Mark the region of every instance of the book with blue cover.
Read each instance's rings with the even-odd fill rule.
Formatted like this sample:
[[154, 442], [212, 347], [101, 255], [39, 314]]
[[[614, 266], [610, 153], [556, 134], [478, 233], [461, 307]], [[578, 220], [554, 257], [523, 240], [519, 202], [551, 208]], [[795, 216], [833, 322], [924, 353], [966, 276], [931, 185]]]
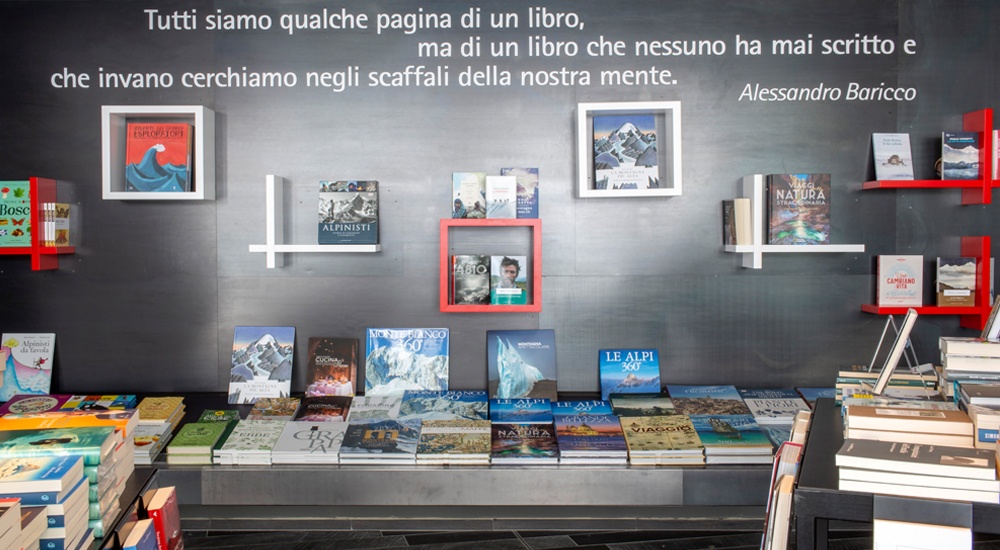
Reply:
[[513, 167], [501, 168], [501, 175], [515, 176], [517, 184], [517, 196], [516, 217], [519, 219], [531, 219], [539, 217], [539, 169], [532, 167], [523, 168]]
[[366, 341], [365, 396], [401, 394], [408, 390], [424, 390], [439, 391], [448, 389], [449, 369], [449, 328], [368, 328]]
[[667, 385], [666, 388], [677, 412], [690, 415], [695, 414], [710, 414], [719, 415], [742, 414], [748, 415], [752, 414], [735, 386], [729, 385]]
[[691, 414], [690, 419], [705, 448], [706, 456], [714, 454], [764, 454], [771, 455], [774, 449], [770, 440], [761, 428], [750, 414], [739, 415], [735, 414], [728, 415], [708, 414]]
[[618, 417], [612, 414], [590, 413], [556, 415], [554, 421], [561, 462], [574, 463], [596, 462], [601, 463], [623, 463], [627, 461], [627, 444]]
[[524, 398], [545, 398], [555, 402], [557, 398], [557, 373], [555, 331], [551, 329], [540, 329], [536, 330], [487, 330], [487, 343], [488, 390], [491, 398], [509, 399]]
[[570, 401], [563, 401], [551, 402], [553, 416], [566, 415], [589, 414], [591, 415], [602, 414], [614, 414], [610, 401], [604, 400], [574, 400]]
[[114, 427], [87, 427], [8, 431], [0, 431], [0, 458], [16, 458], [50, 456], [79, 455], [84, 459], [84, 465], [99, 465], [110, 457], [117, 442]]
[[61, 502], [78, 485], [83, 476], [83, 462], [82, 457], [74, 455], [60, 456], [11, 458], [0, 461], [0, 498], [15, 496], [21, 497], [24, 504], [39, 505]]
[[489, 419], [495, 423], [553, 423], [551, 400], [544, 398], [522, 398], [520, 399], [490, 399], [489, 404]]
[[602, 399], [608, 399], [610, 394], [645, 393], [658, 393], [660, 389], [660, 367], [657, 349], [601, 349], [599, 353], [599, 368]]
[[408, 390], [404, 393], [398, 416], [405, 418], [418, 418], [422, 420], [487, 420], [489, 415], [489, 402], [487, 392], [479, 390], [471, 391], [442, 391], [420, 390]]

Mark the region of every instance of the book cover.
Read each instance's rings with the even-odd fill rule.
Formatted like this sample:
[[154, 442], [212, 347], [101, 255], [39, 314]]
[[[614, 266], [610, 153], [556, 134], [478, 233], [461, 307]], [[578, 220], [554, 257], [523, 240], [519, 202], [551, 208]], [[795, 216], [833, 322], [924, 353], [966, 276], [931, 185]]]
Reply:
[[0, 401], [6, 401], [19, 394], [48, 394], [50, 389], [54, 355], [55, 333], [5, 333], [0, 336], [0, 361], [3, 367], [3, 381], [0, 387]]
[[835, 387], [796, 387], [795, 389], [811, 408], [815, 407], [816, 400], [822, 398], [837, 398], [837, 391]]
[[685, 454], [702, 455], [704, 448], [691, 420], [687, 415], [624, 417], [619, 417], [624, 436], [627, 443], [630, 456], [657, 455], [681, 455]]
[[52, 225], [51, 246], [68, 246], [70, 243], [70, 221], [71, 205], [66, 203], [51, 203], [52, 215]]
[[192, 124], [183, 123], [130, 123], [126, 127], [126, 160], [125, 175], [126, 191], [135, 192], [191, 192], [191, 177], [193, 134]]
[[122, 437], [130, 437], [138, 424], [138, 412], [134, 409], [126, 410], [91, 410], [53, 411], [34, 413], [10, 413], [0, 418], [0, 431], [5, 430], [87, 427], [110, 426], [121, 432]]
[[877, 180], [914, 180], [912, 156], [909, 133], [872, 133], [872, 143], [876, 177]]
[[136, 396], [132, 394], [124, 394], [118, 395], [113, 394], [109, 395], [73, 395], [64, 403], [60, 407], [61, 410], [111, 410], [136, 408], [137, 404]]
[[742, 415], [751, 415], [752, 413], [743, 400], [738, 390], [733, 385], [667, 385], [666, 389], [673, 403], [674, 408], [681, 414]]
[[659, 187], [659, 172], [657, 148], [656, 117], [652, 114], [628, 114], [626, 115], [594, 115], [593, 120], [593, 156], [595, 189], [617, 190], [622, 189], [650, 189]]
[[486, 391], [431, 391], [407, 390], [403, 396], [399, 416], [411, 419], [419, 419], [423, 421], [434, 420], [484, 420], [489, 418], [489, 399]]
[[386, 455], [390, 458], [401, 458], [409, 462], [414, 462], [419, 441], [420, 427], [420, 422], [400, 419], [396, 420], [390, 419], [370, 422], [349, 422], [339, 453], [341, 462], [355, 458], [363, 458], [367, 455]]
[[588, 414], [593, 415], [614, 414], [611, 402], [607, 400], [572, 400], [568, 401], [557, 401], [551, 403], [553, 416], [564, 415], [573, 415]]
[[735, 200], [722, 200], [722, 233], [723, 245], [737, 245], [736, 228]]
[[809, 410], [809, 406], [794, 389], [788, 388], [760, 389], [741, 389], [737, 390], [757, 422], [761, 424], [790, 424], [798, 410]]
[[167, 454], [187, 454], [210, 455], [215, 447], [229, 427], [229, 422], [198, 422], [183, 424], [167, 447]]
[[503, 175], [486, 175], [486, 217], [492, 219], [515, 219], [517, 215], [517, 201], [518, 197], [516, 176]]
[[30, 181], [0, 181], [0, 247], [31, 247], [31, 221]]
[[196, 421], [197, 422], [229, 422], [241, 420], [239, 411], [236, 409], [224, 409], [220, 410], [214, 409], [205, 409]]
[[968, 444], [972, 446], [973, 423], [965, 411], [956, 410], [893, 407], [889, 406], [853, 405], [848, 408], [845, 418], [845, 427], [849, 429], [857, 428], [861, 429], [899, 431], [909, 431], [925, 433], [968, 435]]
[[962, 401], [967, 404], [989, 406], [1000, 406], [1000, 385], [994, 384], [976, 384], [958, 383], [958, 389]]
[[451, 259], [452, 273], [452, 290], [451, 303], [462, 305], [485, 305], [490, 303], [490, 255], [453, 255]]
[[941, 178], [947, 180], [969, 180], [980, 179], [980, 132], [942, 132], [942, 165]]
[[872, 440], [861, 440], [847, 439], [837, 453], [834, 463], [839, 467], [844, 467], [939, 476], [993, 480], [997, 479], [996, 464], [996, 453], [994, 449], [980, 449]]
[[517, 399], [489, 399], [489, 419], [495, 423], [516, 423], [520, 424], [535, 423], [553, 423], [551, 400], [544, 398], [521, 398]]
[[68, 455], [64, 456], [50, 456], [11, 458], [0, 461], [0, 498], [19, 493], [43, 493], [48, 495], [41, 500], [55, 503], [63, 499], [58, 495], [68, 493], [83, 477], [83, 459], [79, 456]]
[[647, 393], [656, 393], [660, 391], [660, 369], [657, 348], [647, 349], [605, 349], [599, 350], [599, 370], [602, 399], [608, 399], [610, 394]]
[[326, 396], [354, 396], [356, 390], [359, 343], [357, 338], [309, 337], [308, 344], [307, 382], [305, 397]]
[[355, 422], [390, 419], [398, 418], [403, 400], [403, 393], [376, 395], [354, 396], [347, 417], [347, 422]]
[[318, 244], [379, 244], [379, 206], [378, 181], [329, 181], [320, 181], [318, 217]]
[[452, 218], [474, 218], [481, 219], [486, 218], [486, 172], [453, 172], [453, 205]]
[[525, 168], [509, 167], [501, 169], [501, 175], [515, 177], [517, 186], [517, 218], [522, 219], [535, 219], [539, 217], [539, 168]]
[[147, 501], [144, 497], [144, 502], [149, 517], [153, 522], [154, 529], [160, 550], [179, 550], [183, 548], [183, 533], [181, 529], [181, 519], [175, 486], [157, 488]]
[[830, 234], [831, 196], [831, 174], [771, 174], [766, 177], [768, 244], [801, 245], [829, 244]]
[[247, 452], [263, 452], [269, 454], [288, 421], [274, 420], [253, 420], [248, 419], [239, 421], [219, 450], [219, 454], [229, 454]]
[[184, 409], [183, 397], [179, 396], [147, 396], [142, 399], [137, 408], [140, 423], [161, 423], [169, 420], [180, 410]]
[[117, 440], [113, 427], [104, 426], [98, 427], [57, 428], [49, 429], [8, 431], [0, 431], [0, 458], [21, 458], [45, 456], [78, 455], [83, 457], [85, 466], [96, 466], [108, 459], [115, 447]]
[[53, 411], [60, 410], [63, 405], [69, 401], [72, 396], [68, 394], [44, 394], [40, 395], [28, 394], [17, 394], [8, 399], [0, 408], [0, 416], [10, 413], [23, 413]]
[[337, 423], [297, 421], [287, 423], [276, 441], [272, 450], [272, 463], [279, 464], [323, 464], [340, 462], [338, 454], [341, 447], [348, 424], [344, 422]]
[[304, 397], [294, 417], [294, 421], [315, 422], [345, 422], [349, 413], [353, 398], [350, 396], [323, 395], [311, 397]]
[[537, 424], [501, 423], [493, 422], [491, 428], [491, 459], [494, 464], [512, 463], [539, 463], [558, 464], [558, 445], [553, 424]]
[[583, 414], [565, 415], [561, 414], [554, 417], [554, 424], [558, 446], [561, 456], [627, 456], [627, 447], [621, 424], [616, 416], [612, 414]]
[[496, 305], [521, 305], [530, 303], [530, 286], [528, 274], [528, 265], [527, 256], [517, 255], [513, 256], [501, 255], [495, 255], [490, 257], [490, 303]]
[[975, 305], [976, 275], [976, 257], [937, 257], [937, 272], [936, 287], [937, 307], [970, 307]]
[[365, 396], [392, 394], [401, 394], [407, 390], [447, 390], [449, 374], [449, 328], [368, 328], [367, 332], [365, 378]]
[[877, 260], [877, 285], [876, 304], [880, 306], [908, 306], [918, 307], [923, 305], [923, 255], [878, 255]]
[[230, 375], [228, 404], [253, 404], [260, 397], [288, 397], [290, 393], [294, 346], [295, 328], [274, 326], [235, 326], [232, 363]]
[[143, 519], [137, 521], [122, 543], [122, 550], [158, 550], [158, 545], [155, 528], [152, 519]]
[[487, 420], [454, 419], [452, 420], [426, 420], [422, 422], [417, 452], [417, 462], [446, 462], [475, 460], [488, 463], [491, 449], [491, 422]]
[[536, 330], [487, 330], [487, 341], [488, 391], [491, 398], [511, 399], [518, 398], [546, 398], [552, 401], [557, 400], [556, 376], [557, 372], [555, 338], [555, 332], [551, 329], [540, 329]]
[[715, 453], [759, 453], [771, 455], [774, 449], [770, 440], [750, 414], [690, 414], [690, 418], [706, 450], [706, 454]]
[[288, 421], [294, 418], [298, 410], [301, 403], [301, 399], [296, 397], [275, 397], [271, 398], [259, 398], [249, 412], [246, 418], [248, 420], [283, 420]]
[[620, 417], [651, 416], [662, 416], [679, 414], [675, 407], [671, 398], [664, 394], [656, 393], [649, 394], [611, 394], [610, 399], [614, 414]]

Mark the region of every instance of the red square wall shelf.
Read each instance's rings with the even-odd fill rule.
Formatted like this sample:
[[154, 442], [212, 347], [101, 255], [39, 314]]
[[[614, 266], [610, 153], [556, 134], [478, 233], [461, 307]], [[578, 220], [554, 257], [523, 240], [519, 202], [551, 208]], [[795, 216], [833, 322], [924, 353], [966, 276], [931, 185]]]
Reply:
[[42, 232], [43, 222], [40, 205], [46, 203], [56, 202], [56, 180], [37, 177], [29, 177], [30, 184], [29, 193], [31, 205], [31, 239], [30, 246], [8, 247], [0, 247], [0, 255], [28, 255], [31, 259], [32, 270], [54, 270], [58, 268], [59, 262], [58, 255], [75, 253], [75, 246], [45, 246]]

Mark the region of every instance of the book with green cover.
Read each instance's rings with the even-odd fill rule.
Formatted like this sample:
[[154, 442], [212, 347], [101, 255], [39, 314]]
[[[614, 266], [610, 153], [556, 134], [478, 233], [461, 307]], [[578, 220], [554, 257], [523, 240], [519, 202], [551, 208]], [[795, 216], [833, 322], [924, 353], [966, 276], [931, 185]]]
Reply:
[[210, 455], [229, 426], [229, 422], [196, 422], [183, 425], [174, 437], [167, 447], [167, 454], [206, 454]]
[[83, 457], [85, 465], [97, 465], [109, 459], [118, 441], [114, 427], [108, 426], [92, 427], [60, 428], [32, 430], [0, 431], [0, 458], [12, 458], [50, 456], [79, 455]]

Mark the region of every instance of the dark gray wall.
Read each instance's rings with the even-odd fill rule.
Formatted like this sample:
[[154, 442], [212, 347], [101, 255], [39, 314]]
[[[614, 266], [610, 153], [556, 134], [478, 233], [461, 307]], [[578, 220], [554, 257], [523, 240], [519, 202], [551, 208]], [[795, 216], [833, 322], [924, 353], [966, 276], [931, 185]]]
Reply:
[[[962, 112], [996, 106], [1000, 7], [993, 1], [675, 1], [503, 3], [403, 2], [156, 2], [161, 14], [197, 10], [199, 30], [153, 31], [146, 29], [146, 4], [127, 2], [0, 2], [0, 129], [0, 179], [58, 178], [63, 199], [75, 205], [77, 251], [52, 272], [32, 272], [27, 258], [0, 256], [0, 330], [57, 332], [57, 391], [224, 391], [234, 325], [272, 324], [297, 326], [296, 390], [302, 390], [307, 336], [363, 336], [366, 326], [447, 327], [452, 330], [452, 388], [485, 389], [485, 332], [490, 329], [553, 327], [557, 334], [560, 391], [596, 391], [599, 347], [658, 347], [665, 381], [673, 383], [730, 383], [742, 386], [832, 385], [837, 369], [869, 360], [884, 319], [859, 311], [873, 294], [872, 257], [879, 254], [957, 255], [960, 235], [996, 235], [993, 206], [961, 206], [958, 191], [861, 191], [861, 182], [872, 177], [870, 133], [910, 131], [919, 177], [931, 177], [941, 130], [960, 128]], [[543, 225], [543, 308], [541, 314], [445, 314], [438, 312], [438, 220], [449, 215], [452, 171], [497, 171], [504, 166], [539, 166]], [[124, 104], [203, 104], [216, 111], [217, 200], [202, 202], [104, 201], [101, 196], [100, 107]], [[577, 199], [574, 118], [579, 101], [678, 100], [683, 112], [683, 196], [669, 198]], [[762, 270], [746, 269], [720, 246], [720, 201], [737, 195], [742, 175], [793, 171], [833, 174], [833, 243], [865, 243], [865, 254], [766, 254]], [[377, 254], [288, 254], [285, 267], [271, 270], [247, 245], [264, 242], [264, 181], [267, 173], [286, 177], [286, 243], [315, 243], [316, 186], [319, 179], [376, 179], [382, 183], [382, 251]], [[450, 29], [284, 32], [277, 27], [280, 14], [332, 12], [377, 13], [411, 13], [451, 13]], [[448, 66], [448, 87], [353, 88], [340, 92], [306, 87], [304, 73], [359, 67], [361, 72], [403, 70], [407, 65]], [[914, 87], [916, 101], [740, 101], [744, 86], [847, 88], [851, 84]], [[180, 85], [180, 74], [227, 69], [294, 72], [300, 77], [295, 88], [192, 89]], [[54, 89], [49, 78], [65, 69], [75, 73], [168, 72], [178, 79], [170, 89]], [[630, 50], [634, 40], [723, 40], [725, 54], [637, 58]], [[914, 346], [923, 361], [935, 361], [938, 335], [971, 334], [952, 316], [923, 317], [918, 321]], [[676, 85], [610, 86], [599, 83], [600, 70], [652, 68], [670, 69]], [[893, 41], [894, 55], [822, 55], [821, 40], [854, 38], [855, 34]], [[275, 28], [268, 31], [207, 31], [204, 16], [221, 13], [271, 15]], [[521, 86], [519, 73], [564, 68], [592, 73], [590, 85]], [[549, 12], [575, 12], [584, 23], [583, 30], [525, 28], [528, 8], [544, 6]], [[515, 75], [511, 86], [461, 87], [459, 73], [494, 65]], [[578, 43], [578, 56], [528, 57], [523, 51], [530, 36]], [[771, 40], [813, 36], [812, 55], [771, 55]], [[601, 37], [627, 42], [628, 56], [588, 57], [584, 46]], [[419, 58], [416, 44], [429, 41], [454, 44], [451, 58]], [[486, 52], [491, 41], [518, 42], [522, 56], [495, 59]], [[520, 28], [489, 29], [490, 12], [517, 12]], [[735, 36], [762, 41], [762, 55], [736, 55]], [[481, 57], [461, 57], [457, 47], [475, 35], [484, 45]], [[480, 7], [482, 28], [461, 29], [459, 15]], [[916, 54], [901, 54], [903, 40], [915, 40]]]

